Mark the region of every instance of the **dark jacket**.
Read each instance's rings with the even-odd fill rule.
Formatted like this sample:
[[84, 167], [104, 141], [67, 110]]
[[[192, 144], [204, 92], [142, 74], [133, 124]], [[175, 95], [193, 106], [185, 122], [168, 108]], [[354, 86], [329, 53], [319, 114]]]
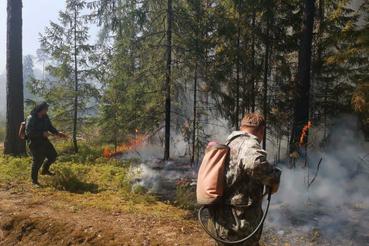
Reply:
[[33, 116], [29, 115], [26, 119], [26, 131], [25, 129], [26, 135], [28, 140], [37, 139], [43, 138], [43, 133], [46, 132], [50, 132], [54, 134], [58, 134], [59, 132], [52, 124], [48, 116], [49, 115], [44, 115], [41, 119], [37, 114]]

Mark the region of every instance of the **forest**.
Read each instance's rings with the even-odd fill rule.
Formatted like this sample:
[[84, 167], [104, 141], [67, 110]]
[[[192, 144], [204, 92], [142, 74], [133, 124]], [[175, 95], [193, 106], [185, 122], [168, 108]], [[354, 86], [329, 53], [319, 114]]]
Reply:
[[[320, 175], [331, 178], [340, 177], [351, 185], [343, 191], [356, 212], [354, 221], [369, 212], [369, 201], [364, 190], [369, 172], [369, 31], [369, 0], [105, 0], [65, 0], [65, 5], [39, 36], [39, 48], [35, 56], [22, 53], [22, 0], [8, 0], [6, 75], [0, 75], [1, 96], [0, 121], [0, 163], [0, 195], [6, 196], [18, 183], [25, 187], [30, 167], [29, 147], [18, 135], [19, 126], [39, 102], [45, 101], [50, 104], [49, 115], [54, 127], [70, 136], [64, 140], [52, 139], [59, 154], [55, 169], [60, 173], [55, 180], [46, 178], [47, 196], [62, 196], [58, 192], [62, 190], [77, 194], [115, 192], [127, 203], [128, 211], [133, 207], [150, 204], [156, 199], [187, 211], [194, 211], [192, 177], [178, 179], [172, 195], [163, 195], [151, 184], [143, 183], [144, 178], [160, 179], [155, 172], [157, 167], [164, 172], [167, 166], [176, 165], [180, 173], [197, 172], [207, 145], [210, 141], [224, 142], [230, 132], [239, 130], [242, 118], [250, 112], [260, 112], [267, 121], [262, 147], [269, 153], [268, 161], [275, 165], [282, 165], [287, 181], [281, 188], [302, 182], [301, 190], [296, 191], [296, 198], [313, 203], [314, 198], [321, 199], [330, 192], [308, 190], [314, 181], [325, 187], [333, 187], [333, 183], [318, 180]], [[294, 234], [288, 240], [271, 225], [289, 212], [283, 204], [291, 200], [283, 192], [277, 203], [279, 207], [268, 223], [269, 235], [277, 232], [278, 236], [263, 240], [266, 245], [336, 245], [332, 235], [323, 229], [309, 231], [303, 240], [300, 234]], [[148, 172], [144, 167], [137, 175], [142, 177], [138, 193], [131, 176], [118, 174], [131, 172], [133, 167], [144, 163], [148, 160], [153, 163]], [[357, 229], [346, 245], [364, 245], [369, 235], [363, 232], [369, 227], [366, 223]], [[11, 231], [4, 237], [10, 223], [0, 224], [0, 239], [11, 240]], [[73, 204], [73, 209], [85, 211], [93, 207], [80, 196], [84, 209]], [[111, 245], [96, 240], [97, 234], [89, 238], [91, 245]], [[186, 241], [187, 245], [210, 245], [203, 235], [202, 243]], [[22, 188], [24, 193], [30, 190], [41, 197], [40, 191], [30, 188]], [[98, 29], [97, 37], [91, 37], [90, 28]], [[339, 175], [333, 177], [329, 168], [337, 168]], [[352, 198], [351, 189], [356, 189], [358, 195]], [[152, 189], [160, 199], [150, 196]], [[323, 210], [328, 211], [331, 207], [323, 205]], [[139, 238], [137, 245], [147, 240]], [[292, 231], [293, 223], [286, 226]]]

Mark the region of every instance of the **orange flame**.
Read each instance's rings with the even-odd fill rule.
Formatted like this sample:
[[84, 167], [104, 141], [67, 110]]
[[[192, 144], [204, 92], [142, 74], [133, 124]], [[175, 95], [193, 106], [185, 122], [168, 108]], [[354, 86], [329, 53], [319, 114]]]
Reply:
[[139, 132], [138, 129], [135, 129], [135, 132], [138, 133]]
[[146, 139], [144, 135], [140, 135], [135, 138], [136, 139], [131, 139], [127, 142], [123, 144], [115, 151], [116, 150], [109, 150], [109, 148], [107, 146], [104, 150], [104, 157], [106, 157], [108, 158], [114, 155], [118, 154], [122, 154], [133, 150], [137, 147], [141, 145], [144, 141]]
[[305, 125], [302, 131], [302, 135], [301, 136], [299, 145], [301, 146], [303, 143], [304, 139], [307, 135], [307, 131], [310, 126], [312, 125], [310, 121], [309, 121], [307, 125]]

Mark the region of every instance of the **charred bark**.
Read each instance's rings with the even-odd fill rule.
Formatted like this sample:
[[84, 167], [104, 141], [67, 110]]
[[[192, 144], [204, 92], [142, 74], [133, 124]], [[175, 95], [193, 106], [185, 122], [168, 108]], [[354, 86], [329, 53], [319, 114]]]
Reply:
[[[265, 120], [266, 122], [267, 118], [267, 102], [268, 82], [268, 78], [269, 60], [270, 40], [269, 41], [270, 23], [270, 17], [271, 13], [270, 6], [268, 6], [267, 17], [266, 35], [265, 46], [266, 51], [265, 52], [265, 56], [264, 75], [263, 86], [264, 91], [263, 100], [263, 112]], [[266, 150], [266, 135], [267, 131], [265, 126], [263, 140], [263, 149]]]
[[193, 112], [193, 120], [192, 139], [192, 147], [191, 158], [190, 162], [192, 166], [194, 163], [195, 154], [196, 144], [196, 133], [197, 115], [197, 105], [196, 107], [197, 101], [197, 75], [198, 65], [197, 60], [195, 65], [194, 84], [194, 93]]
[[7, 0], [7, 63], [6, 67], [7, 71], [7, 102], [6, 125], [6, 133], [4, 145], [4, 153], [7, 154], [18, 156], [26, 153], [25, 148], [25, 142], [17, 136], [20, 124], [24, 121], [24, 105], [23, 84], [22, 51], [22, 0]]
[[251, 82], [251, 112], [255, 112], [255, 29], [256, 15], [256, 11], [254, 8], [253, 12], [252, 21], [252, 33], [251, 37], [252, 41], [251, 40], [252, 46], [252, 53], [251, 57], [252, 61]]
[[171, 99], [171, 63], [172, 41], [172, 0], [168, 0], [167, 5], [168, 3], [167, 16], [167, 50], [166, 55], [167, 59], [167, 63], [166, 86], [166, 93], [165, 114], [165, 143], [164, 156], [164, 160], [168, 160], [170, 155], [170, 133]]
[[[302, 132], [303, 127], [308, 124], [309, 118], [310, 92], [310, 74], [311, 66], [312, 46], [313, 26], [315, 6], [315, 0], [304, 0], [304, 11], [300, 45], [298, 65], [298, 72], [296, 84], [295, 106], [294, 111], [294, 119], [290, 142], [291, 147], [289, 152], [291, 153], [299, 149]], [[302, 145], [306, 145], [308, 137], [308, 131], [306, 136], [301, 144]]]

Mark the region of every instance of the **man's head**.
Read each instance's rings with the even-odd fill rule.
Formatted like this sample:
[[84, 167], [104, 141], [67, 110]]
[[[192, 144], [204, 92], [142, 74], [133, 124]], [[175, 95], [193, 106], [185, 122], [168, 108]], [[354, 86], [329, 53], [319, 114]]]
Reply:
[[259, 139], [259, 142], [261, 142], [264, 136], [264, 132], [266, 124], [264, 117], [260, 114], [255, 112], [256, 113], [250, 113], [245, 116], [242, 120], [241, 126], [240, 129], [241, 131], [249, 133], [255, 136]]
[[37, 104], [35, 108], [31, 111], [31, 115], [36, 115], [36, 114], [40, 117], [41, 117], [47, 113], [49, 105], [45, 102], [44, 102]]

